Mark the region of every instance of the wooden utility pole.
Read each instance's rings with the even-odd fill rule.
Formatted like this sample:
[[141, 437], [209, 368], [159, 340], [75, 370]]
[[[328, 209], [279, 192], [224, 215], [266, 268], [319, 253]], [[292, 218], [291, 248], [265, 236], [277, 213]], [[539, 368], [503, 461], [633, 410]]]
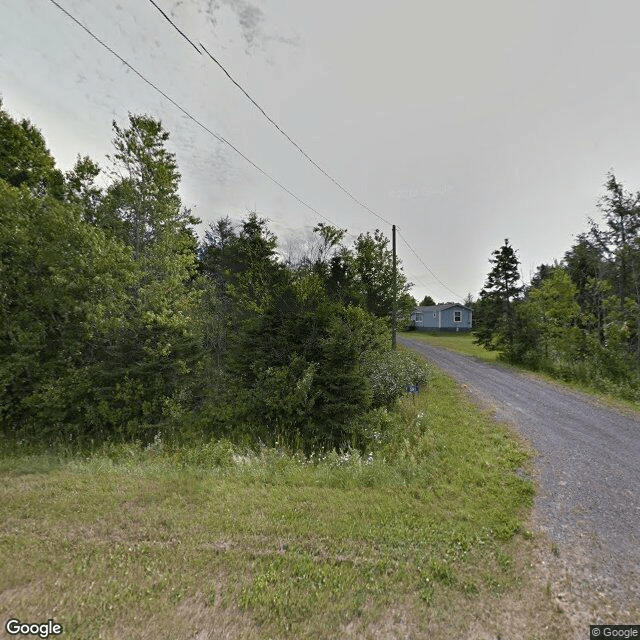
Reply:
[[396, 245], [396, 226], [392, 224], [392, 239], [393, 273], [392, 285], [393, 289], [392, 319], [392, 348], [396, 350], [396, 333], [397, 311], [397, 268]]

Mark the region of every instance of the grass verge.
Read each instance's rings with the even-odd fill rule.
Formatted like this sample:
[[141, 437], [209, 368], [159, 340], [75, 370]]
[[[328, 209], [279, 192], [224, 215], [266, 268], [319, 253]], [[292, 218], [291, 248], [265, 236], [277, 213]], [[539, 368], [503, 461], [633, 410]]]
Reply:
[[498, 353], [494, 351], [490, 351], [481, 346], [473, 342], [473, 334], [469, 332], [448, 332], [404, 331], [397, 334], [408, 339], [422, 341], [434, 346], [442, 347], [461, 354], [475, 357], [488, 362], [495, 362], [498, 358]]
[[333, 452], [309, 458], [268, 448], [258, 453], [236, 451], [229, 443], [215, 442], [197, 449], [169, 449], [159, 440], [147, 448], [116, 446], [86, 455], [7, 450], [0, 457], [0, 618], [32, 622], [53, 619], [64, 626], [64, 638], [193, 638], [406, 638], [494, 637], [513, 633], [524, 638], [568, 637], [567, 622], [540, 586], [528, 581], [534, 542], [523, 526], [535, 491], [527, 473], [528, 455], [512, 434], [467, 400], [450, 378], [434, 371], [428, 389], [402, 403], [375, 450], [364, 454]]
[[590, 396], [606, 406], [624, 411], [630, 411], [637, 415], [640, 411], [640, 403], [622, 398], [611, 393], [607, 393], [586, 384], [576, 381], [562, 380], [540, 370], [533, 370], [527, 367], [499, 362], [498, 357], [498, 352], [488, 350], [473, 342], [473, 334], [467, 332], [463, 333], [433, 332], [411, 331], [397, 334], [409, 339], [421, 341], [434, 346], [438, 346], [461, 354], [474, 357], [487, 362], [498, 363], [502, 366], [515, 369], [559, 387], [576, 391]]

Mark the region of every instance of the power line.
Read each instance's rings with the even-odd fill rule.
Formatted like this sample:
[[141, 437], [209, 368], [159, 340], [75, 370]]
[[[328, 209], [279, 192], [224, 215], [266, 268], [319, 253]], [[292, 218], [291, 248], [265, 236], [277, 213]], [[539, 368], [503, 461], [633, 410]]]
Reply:
[[451, 293], [461, 300], [465, 297], [461, 296], [446, 285], [438, 277], [431, 269], [422, 259], [400, 232], [401, 231], [397, 230], [398, 234], [403, 241], [420, 262], [434, 278], [438, 283]]
[[202, 53], [194, 43], [186, 36], [184, 32], [177, 27], [177, 26], [165, 12], [158, 6], [154, 0], [149, 0], [164, 17], [180, 34], [184, 39], [188, 41], [191, 45], [198, 53], [198, 54], [202, 55]]
[[[219, 61], [215, 56], [214, 57], [200, 41], [199, 46], [208, 56], [224, 73], [229, 79], [261, 113], [277, 130], [283, 136], [318, 170], [331, 181], [349, 197], [360, 206], [379, 219], [392, 227], [392, 223], [363, 203], [336, 179], [332, 176], [309, 156], [300, 145], [293, 140], [267, 113], [242, 86], [238, 83], [224, 66]], [[158, 6], [153, 0], [149, 0], [163, 15], [178, 32], [189, 41], [201, 56], [201, 51], [193, 43]]]
[[147, 84], [171, 103], [186, 116], [214, 138], [228, 146], [263, 175], [305, 207], [337, 228], [337, 224], [302, 199], [255, 163], [230, 142], [220, 135], [210, 129], [157, 86], [147, 78], [92, 32], [88, 28], [65, 9], [55, 0], [49, 0], [51, 2], [102, 46]]
[[[175, 107], [207, 133], [230, 148], [264, 176], [306, 208], [335, 227], [339, 226], [264, 170], [229, 141], [209, 128], [189, 112], [155, 84], [147, 78], [114, 50], [97, 36], [87, 27], [55, 0], [49, 0], [53, 4], [104, 48], [108, 51], [142, 80], [171, 103]], [[462, 297], [444, 284], [426, 264], [399, 231], [398, 233], [403, 241], [421, 263], [443, 287], [461, 299]], [[318, 167], [324, 173], [355, 201], [371, 213], [386, 223], [391, 224], [358, 200], [328, 174]], [[190, 39], [184, 35], [155, 3], [150, 0], [173, 26], [200, 52]], [[218, 64], [208, 51], [203, 47], [206, 53]], [[304, 151], [298, 147], [303, 154], [308, 157]], [[288, 138], [284, 132], [277, 128]], [[271, 122], [277, 127], [276, 122]], [[313, 160], [309, 159], [314, 164]]]
[[[253, 105], [276, 129], [285, 138], [318, 170], [358, 205], [363, 208], [383, 222], [390, 226], [394, 226], [391, 222], [379, 214], [355, 196], [337, 180], [311, 158], [299, 144], [293, 140], [279, 124], [272, 118], [268, 114], [263, 108], [231, 74], [225, 67], [205, 46], [202, 42], [198, 42], [199, 46], [207, 55], [223, 72], [227, 77], [243, 94]], [[409, 244], [405, 238], [401, 236], [407, 246], [437, 281], [446, 289], [458, 297], [461, 297], [444, 284], [422, 260], [415, 250]], [[176, 30], [186, 38], [183, 33], [166, 15], [153, 0], [149, 0], [165, 17]], [[200, 50], [195, 46], [191, 40], [187, 39], [201, 55]]]
[[336, 179], [310, 157], [299, 144], [294, 141], [265, 111], [251, 96], [231, 75], [228, 71], [206, 48], [200, 41], [199, 45], [211, 59], [225, 74], [231, 81], [279, 132], [283, 136], [318, 170], [350, 198], [357, 204], [386, 224], [392, 226], [391, 222], [379, 214], [364, 203], [355, 196]]

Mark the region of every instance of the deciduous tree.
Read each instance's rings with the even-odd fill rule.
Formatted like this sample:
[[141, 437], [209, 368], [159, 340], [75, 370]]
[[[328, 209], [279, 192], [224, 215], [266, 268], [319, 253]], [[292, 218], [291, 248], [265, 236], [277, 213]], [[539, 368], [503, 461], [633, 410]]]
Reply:
[[49, 195], [59, 200], [64, 199], [64, 178], [62, 174], [55, 166], [55, 162], [46, 146], [44, 138], [38, 129], [29, 121], [24, 119], [17, 123], [2, 107], [2, 103], [0, 99], [0, 178], [6, 181], [10, 185], [16, 187], [24, 186], [30, 190], [32, 194], [39, 196]]

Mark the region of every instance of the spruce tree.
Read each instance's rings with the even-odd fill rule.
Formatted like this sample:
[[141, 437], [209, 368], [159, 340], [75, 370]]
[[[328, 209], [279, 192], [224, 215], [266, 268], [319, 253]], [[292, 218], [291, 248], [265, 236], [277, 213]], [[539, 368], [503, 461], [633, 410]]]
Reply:
[[493, 350], [502, 350], [507, 359], [514, 359], [515, 324], [514, 303], [519, 297], [523, 289], [520, 283], [519, 263], [514, 250], [506, 238], [504, 245], [499, 249], [492, 252], [492, 257], [488, 260], [493, 267], [489, 273], [484, 287], [481, 291], [476, 307], [477, 316], [475, 334], [477, 343]]
[[432, 297], [428, 295], [425, 295], [421, 302], [419, 306], [434, 306], [437, 304], [436, 303]]

